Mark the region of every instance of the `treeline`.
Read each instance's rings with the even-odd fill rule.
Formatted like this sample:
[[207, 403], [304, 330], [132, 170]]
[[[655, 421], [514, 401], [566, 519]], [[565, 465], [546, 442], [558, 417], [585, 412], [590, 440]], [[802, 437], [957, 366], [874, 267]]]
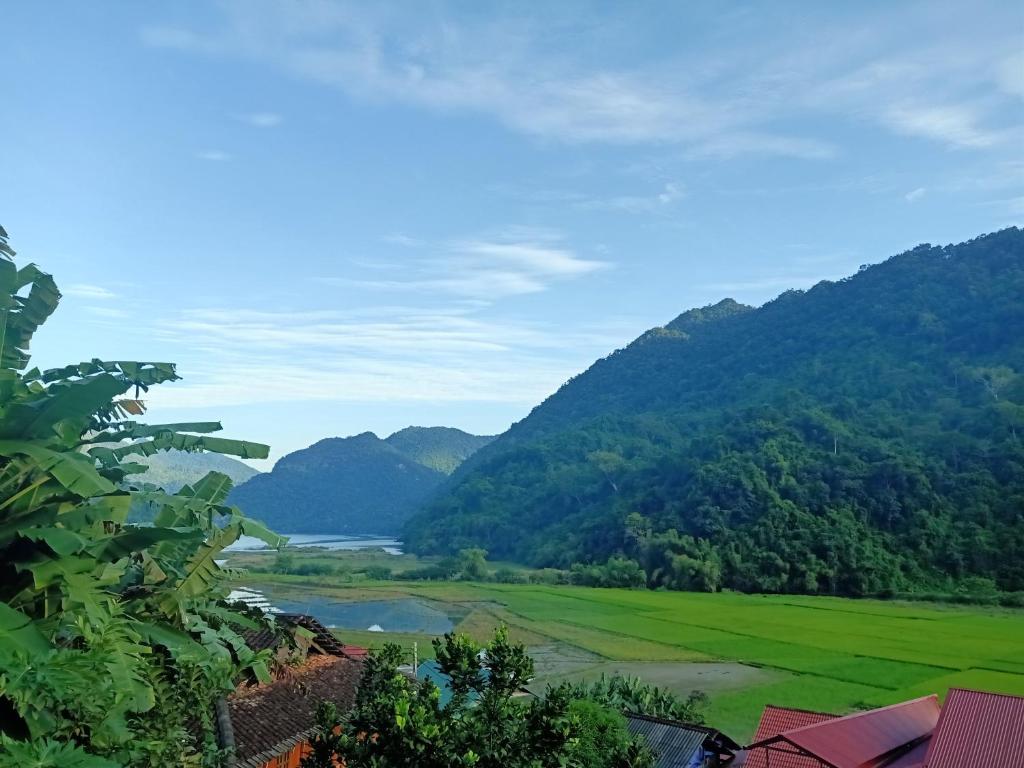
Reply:
[[[980, 579], [999, 591], [1024, 591], [1024, 238], [1015, 228], [955, 246], [917, 248], [837, 283], [823, 283], [806, 292], [792, 291], [756, 310], [730, 301], [687, 313], [591, 367], [458, 470], [446, 491], [405, 527], [405, 547], [418, 553], [442, 553], [480, 546], [501, 559], [569, 570], [574, 563], [614, 564], [614, 571], [629, 571], [617, 557], [637, 564], [647, 585], [655, 588], [867, 595], [903, 592], [960, 593], [959, 585]], [[580, 565], [576, 573], [601, 574]]]

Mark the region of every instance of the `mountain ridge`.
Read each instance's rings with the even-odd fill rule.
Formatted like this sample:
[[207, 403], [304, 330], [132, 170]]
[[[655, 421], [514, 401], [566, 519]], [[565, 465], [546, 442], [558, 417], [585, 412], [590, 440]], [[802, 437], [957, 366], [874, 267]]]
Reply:
[[[281, 457], [270, 472], [257, 476], [235, 488], [227, 501], [242, 508], [248, 515], [286, 533], [398, 534], [401, 524], [448, 478], [446, 473], [424, 462], [455, 467], [474, 441], [487, 440], [455, 429], [441, 427], [417, 428], [409, 427], [383, 439], [369, 431], [346, 437], [324, 438], [307, 447]], [[389, 442], [396, 435], [402, 435], [396, 442], [410, 450], [421, 449], [422, 456], [412, 456]]]
[[[785, 293], [755, 310], [729, 300], [687, 312], [594, 363], [456, 471], [445, 492], [406, 525], [406, 542], [413, 551], [438, 552], [479, 545], [497, 556], [561, 567], [623, 553], [643, 564], [651, 585], [858, 594], [948, 578], [987, 578], [1007, 589], [1024, 586], [1024, 566], [1008, 547], [1024, 543], [1024, 524], [1017, 520], [1014, 503], [1024, 510], [1024, 460], [1017, 434], [1024, 434], [1024, 335], [1011, 329], [1024, 327], [1024, 235], [1015, 227], [952, 246], [919, 246], [841, 280]], [[625, 523], [635, 513], [650, 536], [640, 542]], [[992, 397], [991, 379], [998, 379], [1002, 397]], [[986, 524], [1000, 533], [980, 536]]]

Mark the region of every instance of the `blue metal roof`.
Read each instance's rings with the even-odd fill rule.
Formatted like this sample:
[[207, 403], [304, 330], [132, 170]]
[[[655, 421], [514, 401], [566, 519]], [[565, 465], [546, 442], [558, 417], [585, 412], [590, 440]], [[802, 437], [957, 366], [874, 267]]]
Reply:
[[712, 733], [707, 729], [681, 723], [631, 714], [626, 714], [627, 724], [630, 734], [643, 736], [648, 746], [656, 755], [656, 768], [689, 768], [702, 765], [704, 755], [703, 744]]

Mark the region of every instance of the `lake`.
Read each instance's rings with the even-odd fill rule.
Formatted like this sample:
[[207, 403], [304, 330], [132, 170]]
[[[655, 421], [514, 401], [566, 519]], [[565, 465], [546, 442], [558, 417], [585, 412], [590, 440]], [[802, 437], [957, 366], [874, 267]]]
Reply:
[[345, 602], [318, 595], [310, 595], [297, 598], [293, 595], [268, 597], [261, 589], [241, 587], [232, 592], [228, 599], [238, 599], [271, 613], [298, 613], [312, 615], [328, 627], [346, 629], [430, 634], [439, 635], [450, 632], [462, 617], [444, 610], [445, 606], [416, 598], [400, 598], [358, 602]]
[[[308, 534], [282, 534], [289, 539], [288, 546], [297, 548], [304, 547], [313, 547], [331, 550], [354, 550], [378, 548], [390, 554], [402, 554], [401, 541], [394, 538], [372, 535]], [[266, 544], [258, 538], [247, 536], [242, 536], [224, 551], [252, 551], [269, 550]]]

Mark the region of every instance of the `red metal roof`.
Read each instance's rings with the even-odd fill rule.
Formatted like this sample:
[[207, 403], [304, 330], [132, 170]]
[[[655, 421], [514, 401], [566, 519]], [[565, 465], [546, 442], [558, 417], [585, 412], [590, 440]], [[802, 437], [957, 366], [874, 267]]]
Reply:
[[986, 766], [1024, 766], [1024, 697], [1006, 695], [954, 688], [949, 691], [944, 708], [925, 760], [926, 768], [958, 768], [969, 765]]
[[890, 762], [884, 763], [884, 768], [924, 768], [927, 751], [932, 737], [928, 737], [911, 750], [902, 754]]
[[[937, 697], [933, 695], [789, 730], [754, 744], [751, 748], [773, 746], [783, 748], [787, 743], [835, 768], [873, 768], [886, 765], [902, 754], [902, 749], [915, 747], [932, 733], [939, 719], [940, 710]], [[775, 755], [773, 751], [770, 764], [775, 767]]]
[[363, 647], [349, 644], [343, 644], [343, 654], [348, 657], [353, 659], [360, 660], [365, 659], [369, 654], [369, 650]]
[[[754, 737], [754, 743], [774, 737], [784, 732], [834, 719], [839, 716], [833, 714], [766, 705]], [[820, 768], [820, 762], [816, 759], [794, 754], [787, 754], [783, 750], [794, 750], [789, 745], [782, 745], [771, 750], [771, 768]], [[765, 748], [758, 748], [748, 753], [744, 768], [768, 768], [768, 754]]]

